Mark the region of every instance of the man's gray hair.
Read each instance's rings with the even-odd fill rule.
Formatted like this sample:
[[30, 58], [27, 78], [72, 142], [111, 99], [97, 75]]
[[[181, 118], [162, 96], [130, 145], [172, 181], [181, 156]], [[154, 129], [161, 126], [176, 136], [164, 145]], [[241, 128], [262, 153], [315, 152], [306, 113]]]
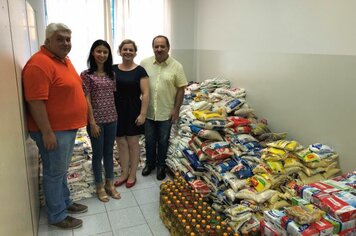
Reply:
[[59, 31], [63, 31], [67, 32], [72, 33], [72, 32], [67, 25], [66, 25], [62, 23], [50, 23], [46, 28], [46, 39], [50, 38], [55, 32]]

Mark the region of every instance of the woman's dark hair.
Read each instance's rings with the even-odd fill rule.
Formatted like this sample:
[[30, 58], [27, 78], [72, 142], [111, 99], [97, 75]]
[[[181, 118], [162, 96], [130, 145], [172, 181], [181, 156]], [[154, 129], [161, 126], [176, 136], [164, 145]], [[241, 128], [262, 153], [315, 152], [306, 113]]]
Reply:
[[168, 49], [170, 49], [170, 43], [167, 37], [163, 35], [159, 35], [155, 37], [154, 37], [152, 41], [152, 47], [154, 47], [154, 41], [158, 38], [164, 38], [166, 42]]
[[89, 72], [89, 74], [93, 74], [97, 69], [97, 65], [95, 59], [93, 55], [93, 53], [96, 47], [101, 46], [101, 45], [107, 48], [109, 52], [108, 57], [104, 64], [104, 70], [109, 77], [113, 79], [114, 77], [112, 66], [113, 62], [113, 59], [111, 50], [110, 46], [106, 41], [99, 39], [100, 40], [96, 40], [92, 45], [90, 49], [89, 55], [87, 61], [88, 68]]

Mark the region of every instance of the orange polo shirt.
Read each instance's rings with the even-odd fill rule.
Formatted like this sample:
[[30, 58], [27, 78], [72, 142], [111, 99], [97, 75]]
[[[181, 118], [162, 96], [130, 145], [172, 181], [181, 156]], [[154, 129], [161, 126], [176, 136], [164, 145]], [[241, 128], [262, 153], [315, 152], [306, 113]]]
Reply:
[[[41, 48], [37, 53], [32, 56], [25, 66], [22, 72], [22, 76], [24, 88], [25, 101], [44, 100], [46, 107], [49, 121], [53, 131], [59, 131], [77, 129], [86, 125], [87, 121], [87, 104], [82, 87], [82, 81], [72, 64], [68, 58], [66, 58], [64, 63], [57, 58], [42, 45]], [[40, 130], [28, 110], [27, 115], [28, 129], [31, 131], [36, 131]]]

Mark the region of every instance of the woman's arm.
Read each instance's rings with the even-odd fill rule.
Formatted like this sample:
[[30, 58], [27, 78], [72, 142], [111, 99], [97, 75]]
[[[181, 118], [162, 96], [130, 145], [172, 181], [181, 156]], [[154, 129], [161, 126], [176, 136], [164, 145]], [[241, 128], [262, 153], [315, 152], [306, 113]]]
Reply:
[[91, 134], [92, 137], [98, 138], [100, 134], [100, 128], [96, 123], [93, 113], [93, 107], [92, 109], [90, 94], [87, 94], [86, 97], [86, 99], [88, 107], [88, 118]]
[[137, 126], [144, 124], [146, 116], [148, 106], [149, 96], [149, 84], [148, 77], [144, 77], [140, 79], [141, 98], [141, 109], [140, 113], [135, 122]]

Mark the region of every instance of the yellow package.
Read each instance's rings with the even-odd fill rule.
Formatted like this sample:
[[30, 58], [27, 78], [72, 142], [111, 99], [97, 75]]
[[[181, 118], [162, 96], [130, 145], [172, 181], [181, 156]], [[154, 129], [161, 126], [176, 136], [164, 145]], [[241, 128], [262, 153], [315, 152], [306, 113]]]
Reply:
[[214, 119], [216, 120], [220, 119], [224, 120], [225, 118], [224, 116], [218, 113], [205, 110], [201, 111], [193, 111], [192, 113], [198, 120], [202, 121], [206, 121]]
[[285, 150], [272, 147], [268, 147], [270, 148], [265, 149], [262, 154], [261, 158], [264, 160], [276, 161], [283, 160], [288, 156], [288, 152], [285, 151]]
[[261, 175], [256, 175], [252, 176], [249, 180], [253, 187], [259, 192], [261, 192], [270, 188], [270, 181], [268, 180], [268, 176], [265, 174], [259, 174]]
[[272, 172], [276, 174], [282, 174], [284, 173], [284, 169], [283, 165], [281, 161], [266, 161], [267, 166], [268, 166], [271, 171]]
[[282, 149], [289, 151], [294, 151], [302, 149], [302, 147], [297, 141], [291, 140], [293, 141], [283, 140], [279, 140], [267, 144], [267, 146]]
[[294, 158], [289, 158], [289, 157], [285, 159], [284, 162], [284, 166], [285, 168], [296, 167], [304, 167], [304, 166], [299, 160]]
[[308, 163], [309, 162], [320, 161], [320, 157], [316, 154], [309, 151], [309, 149], [305, 149], [301, 150], [297, 152], [296, 153], [299, 159], [300, 159], [304, 162]]

